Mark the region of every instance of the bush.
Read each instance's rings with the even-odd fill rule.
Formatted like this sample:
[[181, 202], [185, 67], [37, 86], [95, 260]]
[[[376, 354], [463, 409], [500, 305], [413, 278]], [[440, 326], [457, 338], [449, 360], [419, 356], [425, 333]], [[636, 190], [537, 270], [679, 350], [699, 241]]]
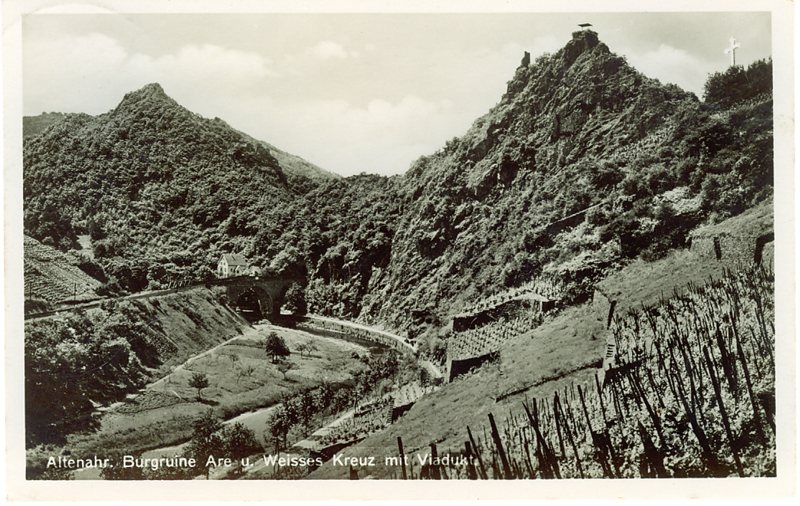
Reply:
[[586, 214], [585, 221], [591, 225], [597, 227], [605, 225], [608, 221], [608, 217], [605, 211], [602, 207], [603, 206], [599, 206], [589, 210]]

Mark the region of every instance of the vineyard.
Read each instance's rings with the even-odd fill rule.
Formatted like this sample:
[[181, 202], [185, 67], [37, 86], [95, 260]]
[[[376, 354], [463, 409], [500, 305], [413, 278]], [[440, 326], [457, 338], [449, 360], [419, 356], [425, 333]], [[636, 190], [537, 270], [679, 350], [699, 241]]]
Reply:
[[543, 318], [543, 313], [535, 309], [528, 309], [513, 315], [505, 315], [497, 320], [478, 328], [451, 334], [448, 340], [447, 357], [452, 360], [480, 356], [498, 350], [509, 339], [519, 335], [539, 325]]
[[525, 400], [521, 412], [511, 413], [499, 425], [489, 413], [489, 427], [465, 428], [465, 445], [448, 453], [466, 457], [467, 464], [418, 469], [411, 477], [490, 479], [775, 476], [775, 444], [774, 273], [769, 266], [750, 265], [701, 285], [691, 284], [684, 290], [649, 307], [640, 307], [615, 318], [608, 339], [615, 344], [604, 375], [599, 372], [589, 384], [568, 386], [546, 398]]
[[330, 446], [335, 444], [355, 441], [387, 427], [391, 424], [421, 397], [434, 391], [436, 387], [429, 385], [423, 386], [415, 382], [406, 384], [387, 394], [383, 395], [376, 399], [366, 401], [356, 406], [352, 417], [347, 419], [333, 427], [320, 438], [321, 446]]
[[338, 443], [355, 441], [384, 428], [391, 424], [392, 404], [392, 398], [385, 398], [367, 405], [358, 407], [353, 417], [344, 421], [335, 427], [327, 434], [320, 441], [323, 446], [329, 446]]
[[78, 267], [80, 260], [73, 256], [41, 243], [25, 235], [24, 240], [25, 257], [24, 265], [25, 297], [42, 299], [52, 303], [67, 300], [73, 301], [94, 299], [99, 298], [95, 292], [101, 283], [84, 272]]
[[519, 286], [497, 293], [483, 299], [479, 302], [468, 308], [456, 317], [465, 317], [483, 312], [494, 308], [512, 300], [525, 300], [531, 298], [531, 296], [537, 296], [549, 300], [560, 300], [563, 296], [565, 288], [562, 282], [556, 278], [541, 276]]

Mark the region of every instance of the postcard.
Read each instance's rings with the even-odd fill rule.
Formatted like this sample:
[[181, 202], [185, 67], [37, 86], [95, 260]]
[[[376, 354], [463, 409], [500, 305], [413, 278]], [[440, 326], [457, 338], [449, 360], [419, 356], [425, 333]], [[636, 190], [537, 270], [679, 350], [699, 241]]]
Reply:
[[5, 353], [8, 498], [16, 500], [165, 499], [526, 498], [786, 497], [796, 493], [795, 338], [793, 12], [786, 2], [662, 2], [656, 7], [632, 2], [315, 2], [143, 2], [100, 0], [89, 3], [8, 1], [4, 9]]

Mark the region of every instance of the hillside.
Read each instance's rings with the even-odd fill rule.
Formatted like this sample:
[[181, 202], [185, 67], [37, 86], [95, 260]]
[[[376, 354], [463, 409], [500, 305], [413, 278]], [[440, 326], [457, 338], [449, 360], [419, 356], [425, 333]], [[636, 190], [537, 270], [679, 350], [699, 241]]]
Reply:
[[74, 300], [83, 300], [97, 297], [95, 290], [101, 285], [101, 281], [90, 276], [79, 267], [84, 262], [75, 256], [67, 254], [45, 245], [30, 237], [24, 236], [24, 270], [25, 294], [26, 298], [42, 299], [52, 303], [67, 299]]
[[263, 216], [304, 194], [318, 183], [305, 177], [316, 169], [298, 158], [276, 150], [276, 154], [288, 164], [287, 171], [265, 145], [234, 130], [220, 119], [205, 119], [181, 107], [155, 83], [126, 95], [117, 107], [110, 112], [94, 117], [83, 114], [67, 115], [38, 135], [26, 137], [24, 151], [25, 232], [46, 244], [63, 249], [76, 247], [76, 234], [84, 232], [92, 236], [95, 258], [122, 289], [138, 290], [147, 285], [159, 286], [178, 276], [207, 277], [221, 252], [247, 252]]
[[109, 279], [108, 291], [158, 288], [175, 279], [207, 279], [221, 252], [242, 252], [254, 265], [305, 276], [309, 311], [377, 323], [416, 335], [436, 332], [419, 318], [440, 323], [471, 304], [543, 276], [565, 284], [564, 304], [588, 299], [595, 282], [635, 259], [653, 260], [687, 243], [691, 229], [738, 214], [770, 197], [772, 190], [772, 129], [771, 62], [757, 62], [747, 69], [736, 67], [708, 79], [706, 100], [642, 75], [615, 54], [591, 31], [579, 31], [557, 53], [522, 59], [498, 104], [475, 122], [464, 136], [450, 140], [441, 150], [417, 160], [405, 175], [396, 177], [360, 176], [338, 179], [229, 127], [222, 119], [206, 120], [180, 107], [155, 84], [128, 95], [114, 111], [95, 117], [73, 114], [25, 143], [25, 233], [59, 248], [73, 248], [76, 231], [92, 234], [95, 257]]
[[118, 302], [108, 301], [99, 308], [77, 313], [25, 321], [26, 413], [29, 421], [26, 440], [30, 442], [58, 442], [65, 434], [92, 426], [90, 415], [97, 405], [107, 405], [144, 386], [148, 381], [168, 374], [171, 367], [181, 363], [189, 357], [241, 334], [249, 325], [244, 320], [218, 301], [216, 295], [207, 289], [194, 289], [189, 291], [158, 297]]
[[38, 135], [52, 125], [66, 118], [69, 114], [54, 112], [49, 112], [34, 116], [23, 116], [23, 138], [32, 137]]
[[[370, 288], [376, 297], [365, 296], [362, 317], [405, 327], [413, 325], [412, 312], [427, 311], [445, 319], [467, 304], [544, 274], [555, 276], [568, 284], [566, 301], [580, 301], [591, 293], [592, 283], [635, 258], [657, 259], [672, 248], [686, 245], [688, 232], [706, 221], [735, 215], [770, 196], [772, 188], [771, 80], [763, 62], [746, 71], [734, 67], [737, 79], [750, 72], [768, 77], [746, 97], [734, 104], [698, 101], [692, 94], [643, 76], [605, 46], [592, 31], [580, 31], [560, 51], [520, 65], [498, 105], [476, 122], [464, 136], [450, 140], [439, 152], [420, 158], [398, 183], [404, 203], [383, 282]], [[729, 73], [711, 77], [714, 89], [726, 87]]]
[[283, 170], [288, 173], [304, 177], [313, 181], [324, 181], [341, 178], [336, 174], [324, 170], [296, 155], [290, 154], [262, 141], [262, 142], [276, 159]]
[[[325, 170], [296, 155], [283, 151], [266, 142], [255, 139], [240, 132], [244, 136], [256, 143], [260, 143], [266, 147], [275, 158], [282, 170], [288, 174], [308, 179], [314, 181], [324, 181], [341, 177], [336, 174]], [[69, 116], [69, 114], [54, 112], [49, 112], [34, 116], [23, 116], [23, 137], [32, 137], [41, 134], [45, 129]]]
[[275, 270], [305, 277], [307, 281], [305, 296], [311, 311], [316, 313], [354, 318], [361, 312], [362, 301], [365, 296], [380, 297], [373, 289], [385, 278], [392, 253], [392, 247], [398, 221], [403, 211], [403, 202], [398, 190], [398, 178], [387, 178], [374, 175], [359, 175], [325, 183], [283, 208], [275, 210], [257, 233], [255, 239], [255, 257], [267, 259]]
[[[653, 477], [667, 464], [673, 476], [744, 475], [736, 451], [747, 451], [748, 474], [774, 475], [774, 431], [766, 435], [774, 409], [774, 317], [772, 260], [774, 245], [771, 61], [710, 75], [703, 98], [642, 75], [600, 41], [595, 31], [576, 31], [562, 49], [532, 61], [526, 52], [497, 105], [435, 153], [420, 157], [402, 177], [363, 175], [341, 178], [230, 127], [222, 119], [205, 119], [178, 105], [156, 83], [126, 95], [114, 110], [95, 117], [79, 114], [28, 122], [41, 133], [26, 137], [24, 149], [24, 211], [26, 239], [26, 281], [42, 297], [58, 297], [37, 284], [43, 279], [65, 291], [89, 271], [104, 283], [95, 292], [110, 296], [210, 278], [220, 253], [239, 252], [268, 275], [283, 274], [295, 281], [287, 306], [375, 325], [409, 337], [417, 351], [402, 355], [337, 350], [312, 355], [310, 336], [292, 333], [288, 359], [314, 379], [320, 371], [361, 371], [333, 404], [334, 393], [320, 390], [316, 401], [265, 352], [263, 331], [234, 346], [260, 366], [221, 360], [227, 353], [202, 353], [247, 329], [247, 324], [223, 304], [222, 289], [193, 288], [166, 296], [102, 300], [96, 309], [27, 321], [25, 331], [28, 442], [64, 444], [63, 435], [92, 427], [95, 408], [118, 400], [197, 352], [219, 383], [195, 387], [188, 368], [179, 375], [182, 400], [198, 390], [187, 418], [171, 420], [167, 439], [135, 435], [136, 425], [117, 425], [81, 448], [87, 452], [119, 436], [121, 444], [138, 439], [141, 450], [187, 438], [190, 420], [210, 405], [227, 414], [275, 403], [285, 386], [297, 396], [303, 417], [286, 396], [274, 414], [257, 422], [277, 451], [352, 408], [354, 418], [336, 435], [353, 444], [345, 455], [395, 455], [399, 436], [408, 454], [427, 451], [434, 442], [443, 451], [462, 451], [468, 425], [483, 443], [484, 457], [492, 452], [485, 429], [489, 413], [497, 420], [506, 444], [516, 445], [516, 477], [549, 477], [547, 439], [558, 442], [565, 477], [583, 477], [582, 458], [591, 477]], [[411, 378], [434, 390], [401, 406], [380, 396], [375, 410], [365, 409], [373, 395], [411, 386]], [[550, 436], [536, 439], [536, 469], [522, 469], [524, 441], [540, 416]], [[326, 463], [311, 478], [344, 478], [349, 469]], [[613, 441], [626, 447], [612, 472], [603, 454]], [[90, 236], [91, 255], [76, 253], [78, 234]], [[722, 437], [726, 403], [735, 410], [732, 427]], [[444, 385], [421, 372], [421, 364], [445, 375]], [[653, 434], [658, 433], [660, 454], [647, 456]], [[366, 472], [380, 478], [396, 477], [395, 470], [377, 469]], [[492, 476], [509, 475], [492, 455]], [[165, 427], [141, 414], [142, 427]], [[581, 450], [561, 436], [578, 433]], [[311, 422], [314, 406], [331, 410]], [[581, 410], [583, 392], [598, 393]], [[561, 393], [569, 415], [556, 411]], [[534, 398], [533, 414], [519, 412]], [[174, 399], [162, 391], [152, 399]], [[605, 419], [613, 401], [615, 417]]]
[[[486, 424], [488, 414], [492, 413], [499, 426], [503, 427], [512, 412], [517, 413], [522, 410], [521, 404], [535, 398], [542, 399], [582, 384], [587, 392], [594, 389], [594, 375], [600, 372], [606, 347], [605, 320], [608, 306], [597, 299], [593, 302], [569, 308], [536, 328], [512, 338], [501, 349], [498, 359], [422, 398], [396, 424], [343, 451], [344, 456], [395, 455], [397, 436], [402, 437], [405, 450], [408, 454], [427, 453], [429, 444], [436, 442], [441, 455], [447, 450], [459, 452], [463, 447], [468, 425], [478, 438], [486, 436], [478, 429]], [[613, 294], [617, 304], [615, 314], [622, 316], [632, 310], [654, 305], [676, 293], [687, 293], [690, 283], [700, 287], [711, 279], [722, 279], [727, 269], [737, 267], [736, 261], [726, 262], [689, 250], [678, 250], [654, 262], [636, 261], [600, 281], [603, 291]], [[327, 463], [309, 477], [324, 479], [343, 479], [348, 470]], [[360, 478], [366, 473], [378, 478], [390, 478], [398, 469], [381, 467], [371, 468], [360, 467]], [[735, 226], [734, 218], [721, 223], [723, 227]]]
[[[706, 100], [642, 75], [600, 41], [593, 31], [580, 31], [559, 51], [519, 65], [498, 105], [476, 121], [464, 136], [450, 140], [441, 150], [417, 160], [405, 175], [388, 179], [356, 177], [324, 185], [276, 213], [258, 233], [255, 249], [266, 259], [281, 258], [276, 267], [285, 267], [287, 258], [295, 261], [294, 269], [307, 275], [306, 297], [313, 312], [359, 319], [403, 330], [413, 336], [434, 334], [437, 330], [420, 319], [441, 323], [471, 304], [543, 276], [565, 284], [564, 304], [590, 298], [594, 283], [637, 258], [650, 261], [688, 243], [690, 231], [700, 225], [734, 216], [770, 197], [772, 190], [772, 114], [770, 62], [756, 62], [747, 69], [736, 67], [710, 77]], [[382, 230], [377, 241], [361, 233]], [[735, 86], [735, 99], [726, 99], [725, 90]], [[287, 224], [284, 231], [274, 223]]]

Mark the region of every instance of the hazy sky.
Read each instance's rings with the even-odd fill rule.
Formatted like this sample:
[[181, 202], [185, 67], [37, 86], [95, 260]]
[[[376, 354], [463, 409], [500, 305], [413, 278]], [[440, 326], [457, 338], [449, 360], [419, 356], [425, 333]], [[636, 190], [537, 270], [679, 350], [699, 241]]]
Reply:
[[463, 134], [475, 120], [498, 102], [525, 49], [536, 55], [561, 49], [580, 22], [592, 22], [601, 40], [645, 74], [701, 95], [707, 74], [725, 69], [730, 62], [723, 52], [731, 35], [740, 41], [737, 64], [771, 56], [769, 13], [611, 14], [530, 14], [111, 14], [41, 14], [25, 16], [23, 27], [23, 71], [24, 115], [34, 115], [45, 111], [103, 113], [115, 107], [125, 93], [158, 81], [170, 96], [191, 110], [207, 117], [220, 117], [234, 127], [342, 175], [366, 172], [402, 174], [417, 157], [434, 152], [452, 137]]

